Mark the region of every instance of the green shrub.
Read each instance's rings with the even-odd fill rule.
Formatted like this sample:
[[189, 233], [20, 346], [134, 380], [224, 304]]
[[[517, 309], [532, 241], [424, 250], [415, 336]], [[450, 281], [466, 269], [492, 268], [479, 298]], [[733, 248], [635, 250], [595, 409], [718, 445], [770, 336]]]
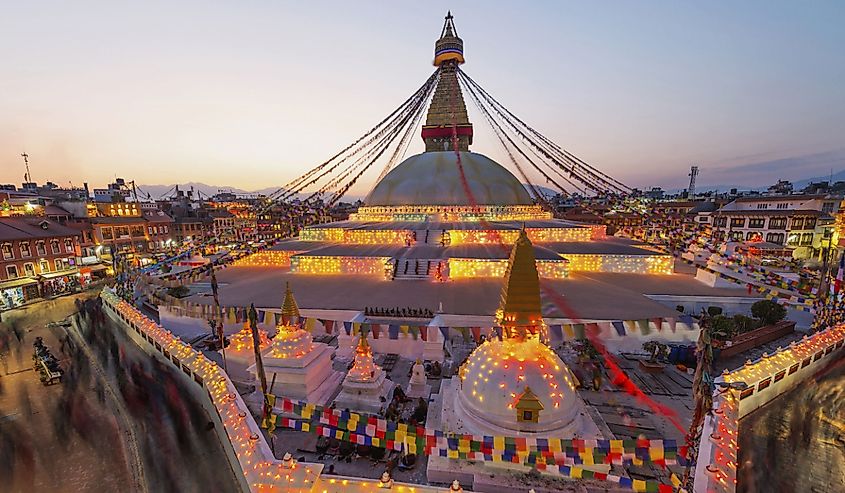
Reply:
[[720, 307], [716, 306], [711, 306], [707, 308], [707, 313], [712, 317], [714, 317], [722, 314], [724, 310]]
[[784, 319], [787, 313], [786, 308], [770, 300], [762, 300], [752, 304], [751, 311], [752, 315], [766, 325], [772, 325]]

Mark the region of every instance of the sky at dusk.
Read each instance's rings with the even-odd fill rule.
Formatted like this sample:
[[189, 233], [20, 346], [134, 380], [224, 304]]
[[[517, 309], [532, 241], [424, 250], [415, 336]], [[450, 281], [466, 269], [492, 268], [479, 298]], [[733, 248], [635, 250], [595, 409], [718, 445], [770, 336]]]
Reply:
[[[469, 2], [281, 2], [275, 1], [3, 2], [0, 15], [0, 183], [21, 183], [24, 171], [20, 152], [29, 153], [34, 180], [102, 186], [118, 175], [147, 185], [194, 181], [251, 189], [281, 185], [344, 148], [406, 99], [432, 72], [433, 47], [448, 8], [453, 12], [468, 62], [462, 68], [518, 116], [585, 160], [632, 186], [685, 187], [690, 164], [701, 166], [700, 184], [750, 186], [823, 175], [845, 169], [845, 2]], [[478, 114], [470, 111], [478, 134], [472, 149], [506, 163], [505, 155]], [[420, 138], [408, 153], [422, 151]], [[365, 193], [371, 180], [352, 192]]]

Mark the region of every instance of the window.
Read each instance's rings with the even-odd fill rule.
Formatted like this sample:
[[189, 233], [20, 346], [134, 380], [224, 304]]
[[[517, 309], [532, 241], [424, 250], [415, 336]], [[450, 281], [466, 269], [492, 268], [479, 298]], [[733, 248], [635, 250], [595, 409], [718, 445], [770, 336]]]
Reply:
[[36, 243], [36, 251], [38, 255], [46, 255], [46, 246], [44, 241], [39, 241], [37, 242]]
[[751, 228], [761, 229], [765, 227], [765, 219], [763, 218], [750, 218], [748, 227]]
[[39, 262], [39, 267], [42, 274], [45, 273], [49, 273], [50, 271], [49, 263], [46, 259], [41, 259]]
[[804, 218], [794, 218], [792, 221], [792, 229], [796, 229], [799, 230], [804, 229]]
[[112, 228], [108, 227], [109, 228], [105, 227], [101, 229], [102, 235], [102, 236], [104, 240], [111, 240], [113, 239], [113, 235]]
[[787, 219], [786, 217], [772, 217], [769, 222], [769, 229], [777, 229], [784, 230], [786, 229]]
[[134, 237], [142, 237], [145, 235], [143, 226], [132, 226], [131, 229], [131, 235]]
[[68, 238], [64, 239], [65, 251], [68, 253], [73, 253], [74, 251], [73, 243], [72, 239]]
[[809, 230], [809, 229], [813, 229], [816, 227], [816, 223], [817, 219], [813, 217], [809, 217], [805, 219], [804, 225], [804, 229]]
[[31, 251], [29, 242], [21, 242], [20, 244], [20, 248], [22, 257], [30, 257], [31, 255]]
[[29, 262], [24, 264], [24, 268], [25, 276], [32, 277], [36, 276], [35, 271], [35, 267], [33, 263]]
[[745, 218], [731, 218], [731, 223], [730, 223], [732, 228], [741, 228], [745, 227]]
[[813, 239], [813, 233], [803, 233], [801, 237], [801, 245], [804, 246], [808, 246], [812, 245]]
[[63, 259], [55, 259], [55, 261], [54, 262], [56, 271], [60, 271], [65, 270]]
[[162, 226], [162, 232], [166, 234], [167, 232], [168, 234], [168, 226]]
[[799, 367], [799, 365], [800, 364], [796, 363], [789, 368], [789, 375], [791, 375], [798, 371]]
[[6, 260], [14, 258], [14, 254], [12, 244], [10, 243], [3, 243], [2, 248], [3, 258]]
[[811, 363], [811, 359], [809, 358], [807, 358], [801, 362], [801, 368], [803, 368], [807, 367]]
[[764, 210], [768, 208], [768, 204], [766, 203], [758, 203], [757, 205], [757, 209], [761, 209]]
[[766, 236], [766, 241], [769, 242], [779, 244], [783, 244], [785, 238], [784, 233], [768, 233]]
[[732, 241], [743, 241], [744, 237], [744, 235], [742, 231], [732, 231], [730, 236]]
[[822, 206], [822, 210], [820, 210], [824, 213], [830, 213], [834, 212], [836, 206], [836, 202], [824, 202]]
[[532, 411], [527, 410], [523, 410], [523, 421], [529, 422], [533, 421], [533, 415]]
[[788, 203], [778, 203], [776, 206], [777, 209], [788, 209]]
[[17, 265], [8, 265], [6, 266], [6, 270], [7, 278], [10, 279], [14, 279], [18, 277]]
[[148, 226], [148, 232], [150, 235], [154, 234], [153, 232], [153, 228], [152, 226]]
[[799, 244], [800, 240], [800, 234], [796, 233], [790, 233], [787, 237], [787, 245], [792, 246], [796, 246]]
[[769, 386], [771, 382], [771, 378], [767, 378], [763, 380], [758, 384], [758, 391], [762, 391], [763, 390]]
[[777, 382], [783, 379], [786, 373], [786, 370], [783, 370], [775, 374], [774, 378], [774, 382]]
[[129, 228], [124, 226], [119, 226], [114, 228], [114, 233], [115, 235], [118, 239], [125, 238], [129, 237]]
[[55, 239], [54, 239], [50, 241], [51, 245], [51, 252], [54, 254], [59, 254], [60, 252], [60, 244], [59, 240]]
[[745, 389], [741, 391], [740, 397], [740, 401], [750, 396], [754, 393], [754, 388], [753, 386]]

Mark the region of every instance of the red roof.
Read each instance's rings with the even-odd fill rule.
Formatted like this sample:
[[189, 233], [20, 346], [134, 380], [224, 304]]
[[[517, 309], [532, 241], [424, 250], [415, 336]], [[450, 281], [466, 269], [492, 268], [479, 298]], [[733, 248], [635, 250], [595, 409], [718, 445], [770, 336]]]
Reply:
[[75, 236], [79, 235], [78, 231], [42, 217], [15, 217], [13, 218], [0, 218], [0, 241], [23, 240], [31, 239]]

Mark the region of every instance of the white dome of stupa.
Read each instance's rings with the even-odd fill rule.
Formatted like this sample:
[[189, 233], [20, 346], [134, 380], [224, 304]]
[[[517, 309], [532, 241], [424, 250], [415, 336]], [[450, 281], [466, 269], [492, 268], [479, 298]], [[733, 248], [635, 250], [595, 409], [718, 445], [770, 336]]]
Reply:
[[269, 351], [266, 356], [272, 358], [296, 358], [304, 356], [310, 352], [313, 348], [313, 338], [311, 334], [301, 328], [293, 326], [278, 326], [278, 333], [274, 338]]
[[[519, 340], [493, 338], [475, 349], [461, 369], [460, 375], [461, 383], [458, 403], [469, 416], [497, 427], [523, 431], [542, 431], [565, 427], [576, 418], [580, 408], [580, 400], [575, 391], [576, 379], [564, 362], [546, 345], [537, 339]], [[534, 394], [542, 406], [537, 423], [518, 421], [517, 402], [527, 389]]]

